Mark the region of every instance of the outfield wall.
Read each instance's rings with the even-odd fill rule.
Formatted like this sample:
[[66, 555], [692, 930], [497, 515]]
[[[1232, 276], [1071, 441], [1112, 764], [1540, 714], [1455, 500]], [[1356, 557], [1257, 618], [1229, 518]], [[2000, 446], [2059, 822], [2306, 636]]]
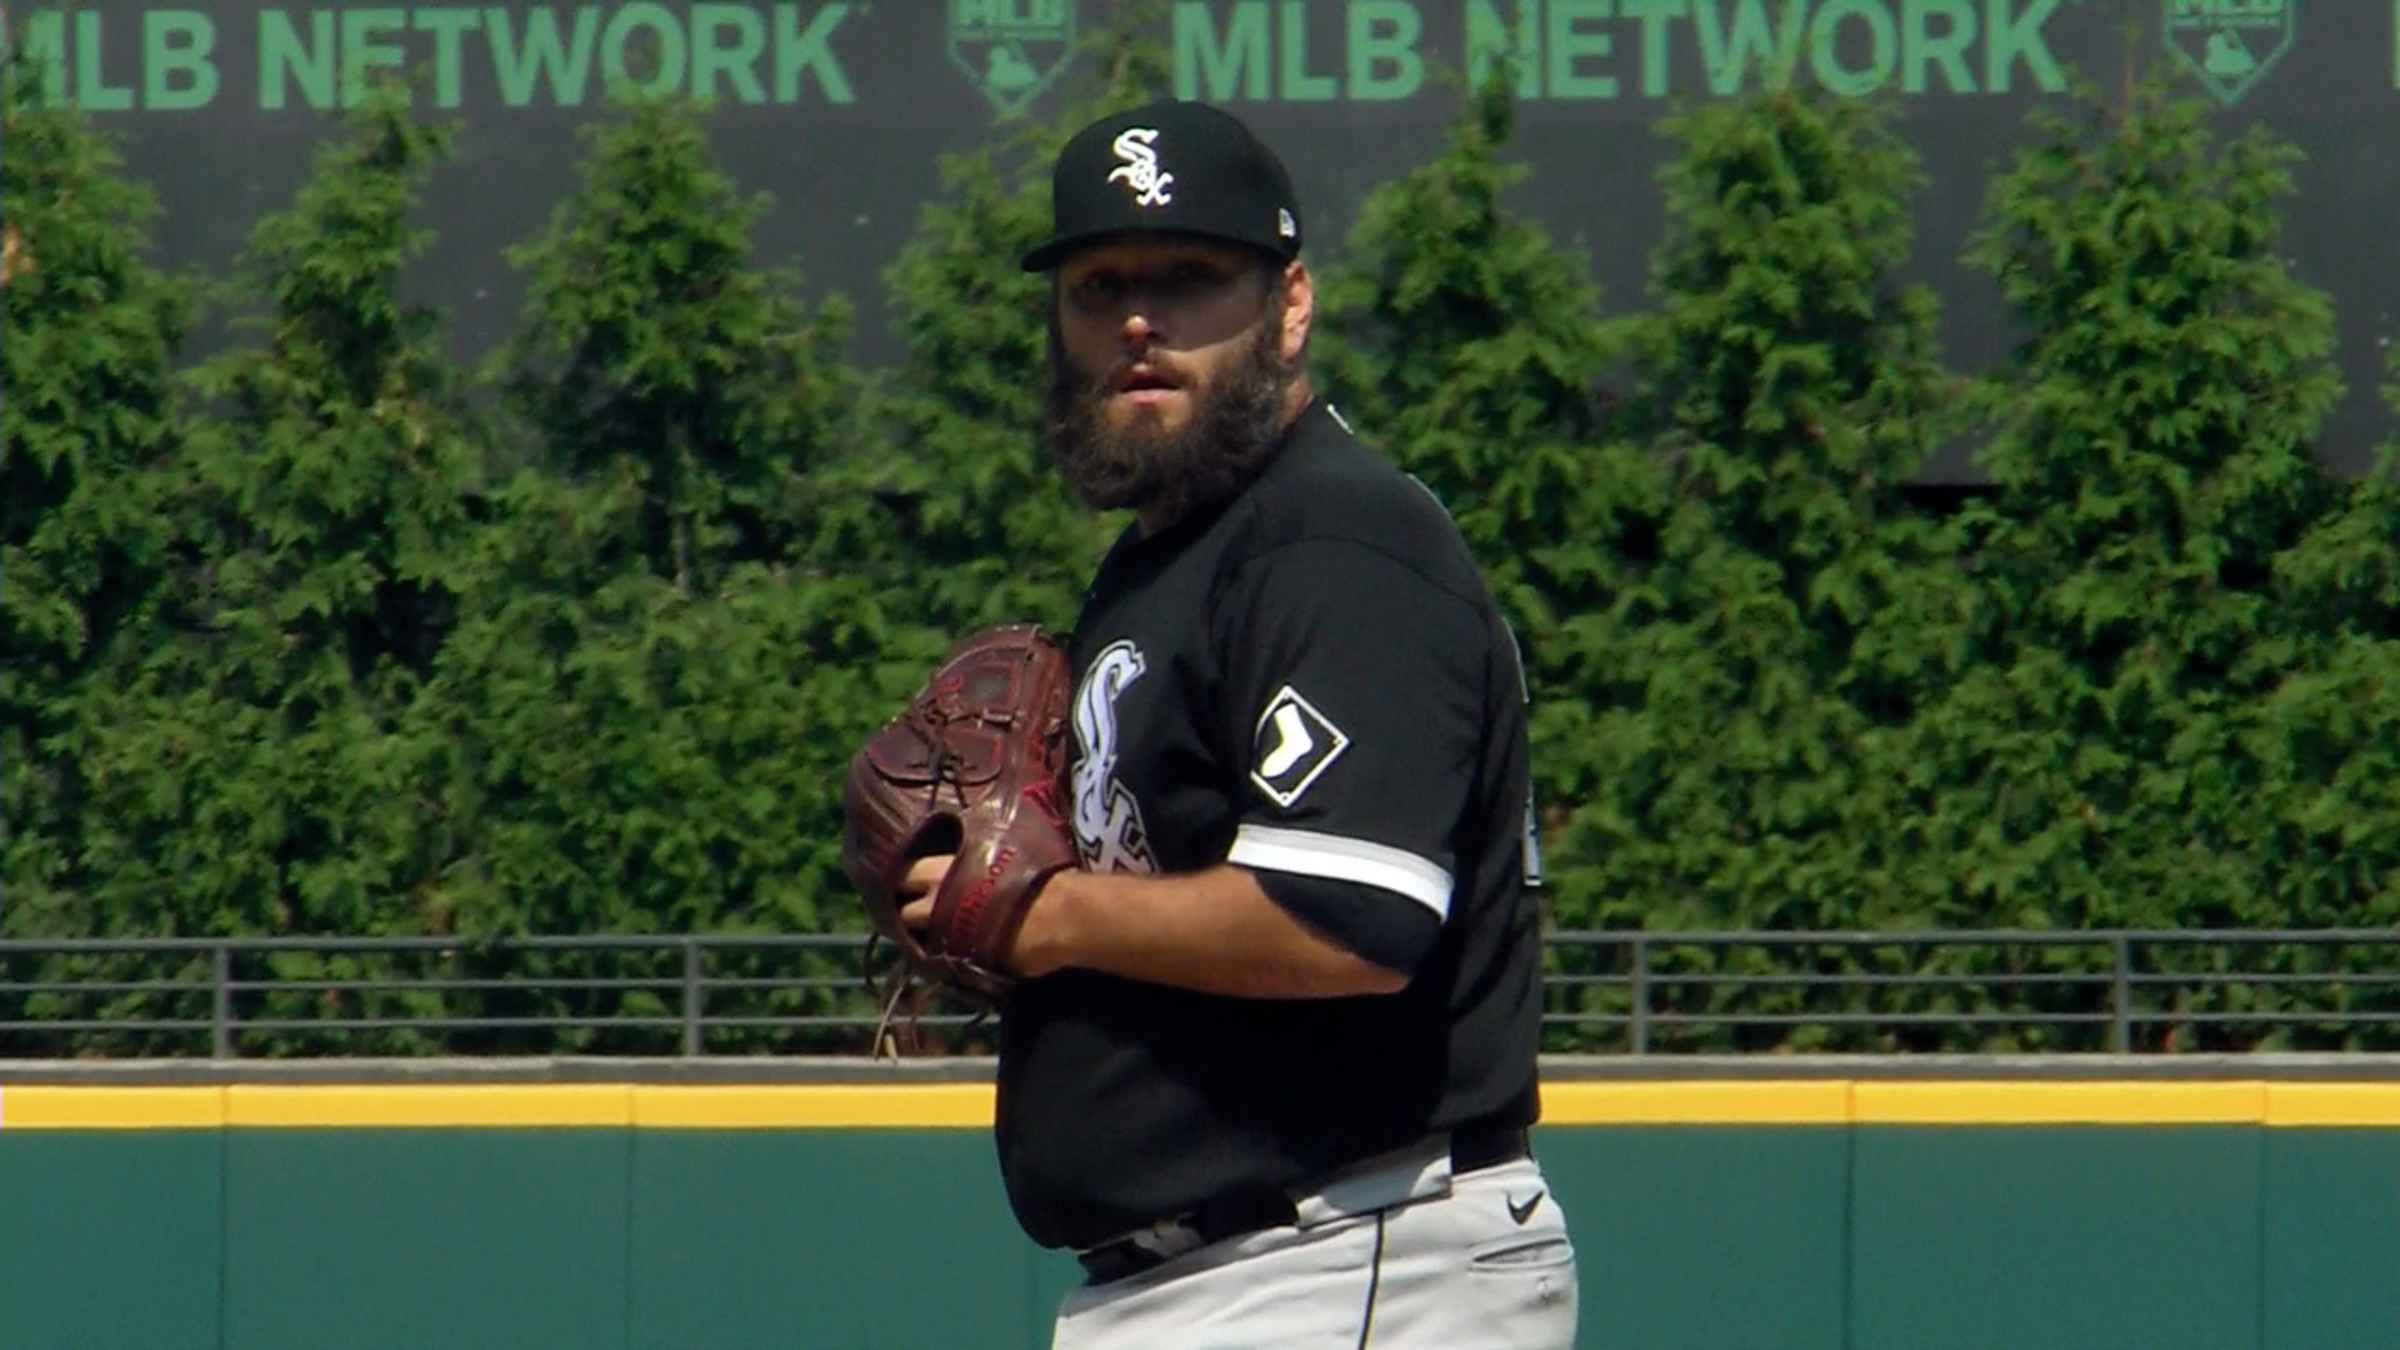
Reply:
[[[566, 1347], [807, 1347], [812, 1350], [1039, 1346], [1073, 1263], [1027, 1246], [1006, 1213], [990, 1154], [988, 1082], [274, 1082], [91, 1083], [0, 1065], [0, 1344], [15, 1350]], [[1549, 1079], [1537, 1148], [1569, 1213], [1581, 1254], [1586, 1346], [1950, 1349], [1956, 1347], [2362, 1348], [2400, 1345], [2400, 1072], [2212, 1079], [1844, 1076]]]

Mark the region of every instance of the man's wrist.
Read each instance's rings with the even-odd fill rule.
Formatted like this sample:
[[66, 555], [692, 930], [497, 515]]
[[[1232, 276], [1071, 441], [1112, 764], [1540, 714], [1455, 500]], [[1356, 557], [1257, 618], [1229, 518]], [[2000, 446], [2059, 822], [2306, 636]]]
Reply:
[[1010, 957], [1019, 974], [1026, 978], [1038, 978], [1071, 965], [1073, 917], [1076, 883], [1083, 874], [1079, 869], [1068, 868], [1052, 873], [1037, 890], [1028, 906]]

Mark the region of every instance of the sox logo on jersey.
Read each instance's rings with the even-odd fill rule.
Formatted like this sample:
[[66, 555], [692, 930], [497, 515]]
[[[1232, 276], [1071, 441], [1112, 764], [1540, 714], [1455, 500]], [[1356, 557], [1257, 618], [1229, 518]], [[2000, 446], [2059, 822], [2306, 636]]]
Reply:
[[1156, 871], [1137, 800], [1115, 776], [1118, 745], [1117, 699], [1146, 669], [1145, 657], [1131, 640], [1119, 640], [1099, 653], [1087, 671], [1076, 696], [1073, 719], [1080, 752], [1073, 774], [1074, 801], [1073, 824], [1079, 852], [1087, 870], [1149, 873]]
[[1252, 782], [1269, 798], [1285, 809], [1293, 806], [1351, 742], [1347, 736], [1293, 686], [1286, 684], [1270, 699], [1255, 728]]

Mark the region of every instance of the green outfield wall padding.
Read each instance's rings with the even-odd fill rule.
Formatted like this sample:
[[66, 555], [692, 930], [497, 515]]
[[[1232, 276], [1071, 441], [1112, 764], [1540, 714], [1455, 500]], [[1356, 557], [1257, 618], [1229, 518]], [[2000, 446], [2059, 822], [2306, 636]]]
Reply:
[[2030, 1347], [2157, 1347], [2161, 1350], [2256, 1350], [2260, 1343], [2262, 1130], [2248, 1127], [2181, 1126], [2144, 1128], [1959, 1127], [1917, 1128], [1861, 1126], [1855, 1131], [1850, 1294], [1851, 1350], [2026, 1350]]
[[1027, 1341], [1029, 1347], [1045, 1347], [1055, 1313], [1066, 1293], [1082, 1281], [1082, 1270], [1069, 1253], [1044, 1251], [1034, 1254], [1030, 1275], [1031, 1300], [1030, 1315], [1035, 1332]]
[[1844, 1227], [1849, 1168], [1849, 1131], [1839, 1127], [1746, 1128], [1697, 1126], [1552, 1129], [1539, 1132], [1535, 1151], [1568, 1210], [1578, 1250], [1582, 1317], [1588, 1344], [1688, 1350], [1755, 1345], [1786, 1350], [1841, 1350], [1844, 1344]]
[[696, 1346], [1015, 1346], [1033, 1343], [1031, 1252], [1008, 1212], [987, 1135], [979, 1131], [847, 1131], [655, 1130], [639, 1132], [633, 1155], [632, 1336], [634, 1350], [683, 1350]]
[[[1038, 1350], [1075, 1266], [1025, 1243], [1009, 1216], [985, 1132], [975, 1129], [273, 1128], [0, 1131], [0, 1346], [8, 1350], [475, 1350], [526, 1347], [612, 1350]], [[1586, 1347], [1655, 1350], [2119, 1350], [2381, 1350], [2400, 1345], [2400, 1130], [2201, 1126], [1626, 1125], [1544, 1127], [1536, 1146], [1570, 1219], [1580, 1254]]]
[[233, 1350], [525, 1350], [530, 1347], [623, 1350], [628, 1332], [628, 1191], [632, 1131], [625, 1129], [373, 1129], [232, 1129], [226, 1134], [224, 1347]]
[[214, 1130], [28, 1132], [0, 1138], [0, 1346], [29, 1350], [217, 1350], [225, 1256], [222, 1159], [226, 1137]]
[[2278, 1349], [2400, 1346], [2400, 1129], [2311, 1129], [2270, 1131], [2266, 1142], [2265, 1209], [2262, 1224], [2266, 1257], [2264, 1345]]

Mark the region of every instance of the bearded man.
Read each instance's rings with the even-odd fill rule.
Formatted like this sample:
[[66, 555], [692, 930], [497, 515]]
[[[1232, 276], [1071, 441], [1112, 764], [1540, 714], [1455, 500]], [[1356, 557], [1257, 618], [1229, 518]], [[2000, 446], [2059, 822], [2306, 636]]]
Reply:
[[[1539, 953], [1524, 681], [1513, 641], [1456, 529], [1432, 495], [1362, 445], [1313, 388], [1304, 361], [1315, 311], [1299, 208], [1284, 164], [1235, 117], [1195, 102], [1162, 102], [1100, 120], [1068, 142], [1053, 169], [1054, 236], [1022, 261], [1051, 278], [1049, 440], [1062, 473], [1087, 504], [1136, 517], [1100, 566], [1075, 631], [1071, 821], [1081, 866], [1056, 873], [1035, 896], [1006, 960], [1020, 980], [1001, 1010], [997, 1145], [1009, 1200], [1032, 1241], [1075, 1250], [1089, 1278], [1063, 1300], [1056, 1347], [1560, 1347], [1574, 1343], [1578, 1279], [1567, 1224], [1529, 1147], [1538, 1108]], [[929, 895], [951, 859], [916, 863], [907, 890]]]

